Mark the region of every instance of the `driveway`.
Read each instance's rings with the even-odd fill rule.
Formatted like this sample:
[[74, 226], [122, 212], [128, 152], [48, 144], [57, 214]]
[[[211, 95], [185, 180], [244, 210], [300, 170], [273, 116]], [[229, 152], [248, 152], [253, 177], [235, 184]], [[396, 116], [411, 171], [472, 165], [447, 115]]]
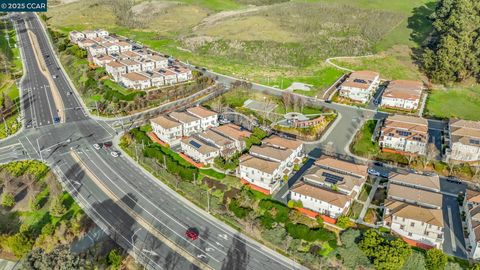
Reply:
[[461, 258], [466, 258], [465, 242], [463, 232], [463, 228], [461, 220], [459, 205], [455, 197], [447, 196], [443, 196], [443, 203], [442, 207], [444, 223], [444, 236], [443, 251], [447, 254]]
[[290, 187], [294, 185], [303, 175], [314, 163], [316, 159], [308, 159], [298, 171], [291, 177], [289, 179], [273, 196], [275, 200], [277, 200], [286, 203], [288, 202], [288, 194]]

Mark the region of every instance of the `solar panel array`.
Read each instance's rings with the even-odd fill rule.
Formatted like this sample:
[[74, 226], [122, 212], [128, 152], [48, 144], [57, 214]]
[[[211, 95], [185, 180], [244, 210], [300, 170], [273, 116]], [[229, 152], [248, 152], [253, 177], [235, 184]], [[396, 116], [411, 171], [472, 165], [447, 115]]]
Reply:
[[322, 175], [324, 178], [325, 176], [325, 181], [329, 183], [334, 184], [334, 185], [343, 180], [343, 177], [341, 176], [335, 175], [327, 172], [323, 172]]
[[198, 149], [202, 146], [201, 145], [195, 141], [191, 140], [190, 141], [189, 143], [194, 147]]

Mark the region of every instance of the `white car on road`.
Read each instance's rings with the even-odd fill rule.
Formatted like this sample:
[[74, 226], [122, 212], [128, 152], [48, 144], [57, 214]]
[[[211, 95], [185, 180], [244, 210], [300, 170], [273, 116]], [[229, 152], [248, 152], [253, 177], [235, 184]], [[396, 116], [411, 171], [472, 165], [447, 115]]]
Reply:
[[367, 173], [368, 171], [368, 174], [375, 176], [381, 176], [380, 172], [379, 172], [372, 168], [368, 168]]
[[99, 144], [95, 143], [96, 144], [93, 144], [94, 149], [99, 150], [101, 148]]
[[119, 157], [120, 153], [121, 152], [116, 151], [112, 151], [111, 154], [111, 156], [115, 157]]

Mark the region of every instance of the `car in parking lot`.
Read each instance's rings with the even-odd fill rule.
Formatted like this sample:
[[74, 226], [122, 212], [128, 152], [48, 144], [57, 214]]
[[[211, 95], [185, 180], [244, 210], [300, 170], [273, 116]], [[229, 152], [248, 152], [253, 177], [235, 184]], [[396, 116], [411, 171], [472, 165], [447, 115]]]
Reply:
[[115, 157], [119, 157], [120, 156], [120, 152], [118, 151], [112, 151], [111, 154], [111, 156]]
[[369, 175], [377, 176], [381, 176], [380, 172], [379, 172], [372, 168], [368, 168], [368, 169], [367, 171]]
[[453, 175], [449, 175], [447, 178], [447, 181], [453, 183], [457, 184], [461, 184], [462, 182], [454, 176]]

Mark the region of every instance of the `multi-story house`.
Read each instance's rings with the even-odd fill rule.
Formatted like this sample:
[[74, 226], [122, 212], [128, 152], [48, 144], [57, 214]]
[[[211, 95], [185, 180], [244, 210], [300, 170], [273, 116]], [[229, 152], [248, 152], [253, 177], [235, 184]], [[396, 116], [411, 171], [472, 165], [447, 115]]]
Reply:
[[220, 150], [219, 155], [225, 158], [232, 156], [235, 152], [239, 151], [239, 149], [237, 149], [234, 141], [213, 131], [210, 129], [207, 130], [201, 133], [197, 134], [198, 138], [208, 143], [213, 146], [214, 146]]
[[77, 44], [80, 48], [85, 49], [86, 49], [96, 44], [96, 42], [91, 39], [85, 38], [83, 39], [78, 40]]
[[98, 37], [98, 35], [96, 31], [94, 30], [86, 30], [84, 31], [83, 32], [84, 36], [89, 39], [92, 39]]
[[417, 117], [401, 115], [396, 115], [392, 116], [388, 116], [384, 122], [380, 132], [379, 143], [383, 150], [387, 151], [391, 150], [402, 153], [406, 153], [420, 155], [425, 155], [426, 153], [428, 141], [428, 122], [426, 119]]
[[107, 72], [108, 73], [113, 77], [114, 81], [118, 82], [120, 80], [120, 76], [123, 74], [127, 73], [127, 66], [119, 62], [115, 61], [108, 62], [110, 63], [105, 64], [105, 68]]
[[133, 51], [126, 51], [121, 53], [117, 56], [118, 61], [119, 60], [124, 60], [128, 59], [137, 61], [137, 60], [141, 59], [141, 55]]
[[399, 235], [405, 240], [410, 243], [423, 248], [435, 247], [441, 249], [444, 241], [443, 202], [443, 194], [434, 191], [439, 189], [438, 177], [433, 177], [415, 174], [408, 174], [401, 177], [394, 175], [388, 185], [388, 194], [384, 206], [384, 226], [390, 228], [393, 233]]
[[371, 71], [353, 71], [349, 76], [341, 85], [339, 91], [339, 95], [357, 102], [365, 103], [369, 101], [374, 94], [379, 84], [380, 80], [379, 73]]
[[189, 113], [201, 119], [201, 127], [204, 131], [205, 130], [209, 128], [218, 126], [218, 114], [215, 112], [207, 109], [201, 106], [195, 106], [187, 109], [185, 110]]
[[148, 55], [145, 57], [151, 60], [155, 63], [155, 69], [167, 68], [168, 66], [168, 59], [159, 55]]
[[303, 142], [298, 140], [283, 138], [276, 135], [272, 135], [272, 136], [266, 138], [262, 140], [262, 145], [268, 145], [276, 148], [285, 149], [289, 149], [293, 151], [293, 154], [295, 157], [294, 163], [301, 163], [302, 159], [305, 155], [303, 147]]
[[212, 128], [212, 131], [217, 133], [230, 139], [230, 140], [234, 141], [237, 151], [243, 151], [246, 147], [245, 139], [251, 136], [251, 132], [239, 126], [232, 124], [228, 124], [220, 125], [220, 126]]
[[69, 34], [69, 38], [72, 43], [76, 43], [80, 40], [85, 38], [85, 35], [81, 32], [75, 31], [71, 31]]
[[120, 80], [121, 84], [127, 88], [131, 88], [139, 90], [143, 90], [148, 88], [151, 87], [151, 83], [150, 78], [141, 74], [134, 72], [130, 72], [132, 73], [126, 73], [121, 75]]
[[269, 160], [281, 163], [280, 164], [279, 169], [283, 175], [289, 175], [293, 170], [293, 168], [295, 156], [292, 150], [288, 149], [281, 149], [273, 147], [266, 145], [258, 146], [254, 145], [250, 148], [249, 153], [251, 155], [260, 158], [264, 160]]
[[141, 65], [141, 70], [144, 71], [153, 71], [155, 68], [155, 62], [152, 61], [152, 60], [144, 58], [141, 58], [137, 60]]
[[93, 57], [93, 61], [95, 65], [102, 67], [105, 67], [105, 65], [115, 60], [114, 58], [108, 55], [98, 55], [100, 56]]
[[203, 141], [194, 135], [187, 138], [181, 139], [181, 149], [183, 153], [193, 159], [194, 161], [206, 164], [212, 164], [215, 158], [220, 155], [220, 149]]
[[190, 69], [183, 67], [179, 65], [175, 65], [168, 68], [168, 70], [169, 70], [175, 73], [177, 77], [177, 81], [180, 82], [191, 80], [193, 76], [192, 77], [192, 73]]
[[185, 112], [172, 112], [168, 115], [172, 118], [176, 120], [182, 124], [183, 131], [183, 136], [189, 136], [195, 133], [201, 132], [202, 131], [200, 123], [200, 118], [197, 117], [192, 115]]
[[278, 188], [281, 182], [282, 175], [283, 175], [280, 169], [280, 162], [275, 161], [271, 160], [262, 159], [255, 156], [248, 154], [244, 154], [240, 159], [238, 171], [240, 179], [245, 182], [253, 185], [261, 189], [265, 193], [271, 194], [274, 190]]
[[177, 74], [172, 71], [168, 69], [160, 68], [162, 69], [157, 70], [157, 72], [161, 74], [164, 78], [165, 82], [165, 85], [170, 85], [174, 84], [178, 82], [177, 79]]
[[108, 54], [106, 49], [103, 45], [97, 44], [93, 44], [93, 45], [88, 47], [87, 50], [89, 55], [93, 57], [100, 55]]
[[449, 123], [449, 148], [447, 151], [447, 159], [451, 161], [470, 162], [476, 162], [480, 161], [480, 121], [473, 121], [458, 119], [451, 119]]
[[131, 73], [132, 72], [140, 72], [142, 71], [140, 63], [136, 61], [128, 59], [120, 61], [119, 62], [125, 65], [127, 70], [127, 72]]
[[466, 238], [468, 239], [466, 246], [467, 254], [470, 259], [476, 260], [480, 259], [480, 193], [469, 189], [467, 189], [466, 195], [463, 202], [463, 210], [465, 214], [465, 222], [467, 226]]
[[382, 95], [381, 104], [382, 107], [392, 108], [397, 109], [408, 110], [412, 111], [418, 109], [418, 108], [422, 94], [423, 87], [423, 83], [418, 81], [400, 80], [395, 80], [390, 82], [385, 90]]
[[182, 130], [182, 123], [176, 121], [170, 117], [161, 115], [157, 117], [150, 120], [151, 125], [154, 133], [159, 139], [171, 146], [174, 146], [180, 144], [180, 141], [183, 135]]
[[119, 48], [120, 52], [123, 53], [128, 51], [132, 51], [132, 44], [128, 43], [129, 42], [120, 41], [118, 42], [116, 42], [116, 44]]
[[292, 187], [290, 194], [291, 200], [301, 201], [304, 208], [314, 211], [320, 214], [328, 216], [332, 218], [337, 218], [341, 215], [347, 212], [353, 199], [357, 197], [367, 177], [367, 166], [348, 162], [326, 156], [324, 156], [315, 161], [315, 163], [305, 174], [302, 181]]
[[102, 44], [106, 49], [107, 54], [112, 55], [119, 54], [120, 50], [119, 46], [115, 43], [110, 42], [106, 42]]

